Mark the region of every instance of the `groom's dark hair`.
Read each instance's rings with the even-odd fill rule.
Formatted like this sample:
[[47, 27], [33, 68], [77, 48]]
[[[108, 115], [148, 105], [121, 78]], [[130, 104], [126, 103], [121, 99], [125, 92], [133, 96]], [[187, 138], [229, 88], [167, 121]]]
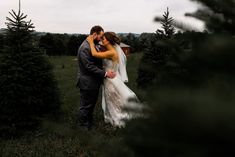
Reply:
[[90, 31], [90, 35], [94, 34], [92, 33], [97, 33], [98, 34], [102, 31], [104, 31], [102, 27], [97, 25], [98, 26], [93, 26]]

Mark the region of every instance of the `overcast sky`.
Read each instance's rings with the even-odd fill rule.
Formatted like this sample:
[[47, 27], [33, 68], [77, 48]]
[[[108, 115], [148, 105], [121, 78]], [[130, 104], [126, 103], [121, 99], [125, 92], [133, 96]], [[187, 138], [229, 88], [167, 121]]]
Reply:
[[[93, 25], [100, 25], [107, 31], [113, 31], [119, 33], [123, 32], [126, 33], [130, 32], [135, 33], [150, 32], [154, 32], [158, 29], [160, 29], [160, 25], [153, 21], [154, 17], [157, 15], [162, 15], [168, 6], [169, 7], [171, 16], [175, 19], [180, 20], [186, 23], [191, 23], [195, 27], [202, 28], [203, 24], [199, 21], [188, 17], [184, 17], [184, 12], [193, 12], [198, 8], [198, 4], [194, 3], [189, 0], [21, 0], [23, 12], [28, 15], [28, 19], [32, 20], [36, 28], [34, 29], [37, 31], [60, 33], [88, 33], [90, 29]], [[12, 10], [10, 9], [18, 10], [18, 0], [0, 0], [0, 28], [5, 28], [6, 16], [10, 16], [8, 12]]]

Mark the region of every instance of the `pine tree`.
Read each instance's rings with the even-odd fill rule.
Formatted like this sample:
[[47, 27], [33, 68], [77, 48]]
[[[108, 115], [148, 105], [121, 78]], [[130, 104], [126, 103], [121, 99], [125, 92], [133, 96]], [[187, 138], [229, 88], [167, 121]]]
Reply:
[[192, 13], [187, 13], [184, 15], [194, 17], [205, 22], [207, 30], [214, 33], [223, 33], [235, 35], [235, 14], [233, 6], [235, 6], [235, 1], [233, 0], [225, 0], [227, 1], [221, 0], [193, 0], [191, 1], [196, 1], [202, 4], [204, 7], [197, 10], [196, 12]]
[[1, 55], [4, 45], [3, 47], [4, 43], [4, 37], [1, 33], [0, 35], [0, 53]]
[[58, 111], [60, 103], [59, 96], [59, 92], [56, 81], [53, 74], [51, 65], [49, 62], [48, 58], [36, 45], [33, 39], [34, 26], [30, 20], [26, 21], [27, 16], [19, 10], [17, 14], [13, 9], [11, 13], [10, 11], [11, 18], [7, 17], [7, 31], [5, 35], [6, 41], [3, 53], [0, 57], [0, 128], [1, 135], [8, 134], [14, 134], [22, 130], [35, 127], [39, 124], [39, 120], [46, 114], [49, 114]]
[[176, 43], [173, 38], [174, 36], [175, 29], [173, 25], [172, 26], [173, 18], [168, 16], [170, 15], [168, 7], [166, 12], [164, 12], [163, 19], [161, 16], [160, 20], [162, 25], [163, 30], [157, 30], [155, 34], [148, 37], [150, 38], [145, 41], [146, 45], [147, 43], [140, 65], [139, 65], [137, 82], [138, 86], [139, 87], [144, 89], [145, 88], [152, 85], [153, 84], [151, 83], [165, 81], [163, 80], [162, 79], [163, 75], [169, 75], [167, 74], [173, 73], [169, 67], [174, 65], [174, 68], [178, 68], [176, 64], [172, 64], [168, 62], [173, 57], [177, 58], [175, 54], [179, 51], [179, 49]]
[[[234, 13], [234, 9], [235, 5], [234, 0], [222, 1], [224, 0], [195, 0], [201, 2], [214, 12], [209, 17], [197, 16], [205, 22], [210, 33], [191, 32], [187, 38], [190, 40], [190, 48], [186, 50], [180, 51], [170, 52], [171, 57], [167, 58], [162, 71], [156, 68], [156, 72], [162, 76], [162, 81], [152, 84], [151, 88], [148, 92], [146, 100], [151, 109], [147, 114], [149, 116], [145, 119], [139, 119], [130, 123], [125, 131], [125, 142], [137, 157], [145, 156], [174, 157], [204, 156], [208, 157], [221, 156], [235, 156], [235, 136], [232, 130], [235, 130], [235, 126], [233, 122], [235, 119], [235, 101], [234, 96], [235, 90], [235, 71], [234, 73], [235, 64], [234, 60], [235, 56], [235, 49], [234, 30], [231, 26], [233, 25], [235, 16], [231, 17]], [[164, 75], [164, 73], [174, 70], [174, 64], [180, 68], [176, 69], [177, 75]], [[218, 22], [215, 17], [224, 17]], [[157, 51], [160, 45], [156, 45], [155, 44]], [[167, 47], [174, 47], [171, 43]]]
[[163, 18], [161, 18], [161, 22], [160, 22], [162, 26], [163, 30], [159, 30], [159, 29], [155, 32], [158, 34], [166, 36], [168, 38], [172, 37], [174, 35], [175, 31], [175, 29], [173, 25], [172, 24], [174, 20], [172, 17], [169, 17], [169, 10], [167, 6], [167, 10], [168, 11], [164, 12], [163, 16], [162, 14]]

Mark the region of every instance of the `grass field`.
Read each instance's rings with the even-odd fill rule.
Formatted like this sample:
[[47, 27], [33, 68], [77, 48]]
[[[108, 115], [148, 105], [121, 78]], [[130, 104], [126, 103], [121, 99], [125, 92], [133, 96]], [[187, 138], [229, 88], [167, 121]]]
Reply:
[[[61, 56], [59, 57], [50, 57], [50, 60], [54, 67], [55, 76], [56, 76], [61, 94], [62, 104], [61, 109], [63, 114], [64, 115], [57, 119], [53, 118], [44, 120], [41, 127], [36, 132], [28, 133], [22, 137], [14, 139], [1, 139], [0, 144], [0, 156], [5, 157], [50, 157], [77, 156], [85, 157], [94, 156], [101, 156], [102, 152], [99, 148], [113, 140], [118, 141], [122, 139], [119, 136], [119, 130], [103, 122], [100, 98], [95, 108], [94, 119], [96, 124], [94, 130], [88, 131], [77, 127], [76, 122], [79, 104], [79, 90], [75, 86], [77, 78], [78, 67], [76, 57]], [[134, 91], [138, 93], [135, 82], [137, 75], [137, 68], [142, 54], [133, 54], [128, 57], [127, 69], [129, 77], [129, 81], [128, 86]]]

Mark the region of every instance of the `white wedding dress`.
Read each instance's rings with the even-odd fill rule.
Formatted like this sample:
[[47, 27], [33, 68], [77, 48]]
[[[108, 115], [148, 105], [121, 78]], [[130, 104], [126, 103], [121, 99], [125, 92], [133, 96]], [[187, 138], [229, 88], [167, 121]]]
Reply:
[[108, 78], [104, 79], [104, 83], [102, 89], [102, 107], [104, 114], [104, 119], [106, 123], [110, 123], [114, 126], [121, 127], [125, 126], [125, 121], [130, 119], [134, 117], [134, 113], [131, 109], [137, 109], [141, 106], [136, 95], [133, 91], [128, 88], [124, 82], [128, 82], [128, 79], [126, 69], [126, 57], [119, 45], [114, 46], [118, 54], [119, 58], [119, 62], [113, 62], [112, 60], [108, 59], [104, 59], [103, 62], [104, 67], [106, 71], [111, 70], [116, 72], [116, 77], [112, 79]]

